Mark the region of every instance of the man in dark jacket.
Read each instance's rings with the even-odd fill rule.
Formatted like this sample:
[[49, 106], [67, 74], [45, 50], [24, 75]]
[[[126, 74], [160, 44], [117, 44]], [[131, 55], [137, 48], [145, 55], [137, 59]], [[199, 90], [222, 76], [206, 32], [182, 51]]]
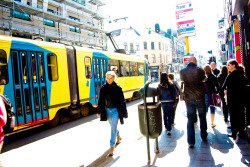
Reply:
[[215, 62], [211, 62], [211, 65], [210, 65], [212, 69], [214, 75], [217, 77], [220, 72], [215, 66], [216, 66]]
[[186, 68], [182, 69], [180, 72], [180, 78], [184, 83], [184, 89], [185, 101], [187, 109], [187, 116], [188, 120], [187, 127], [187, 140], [190, 148], [193, 148], [195, 143], [195, 131], [194, 124], [197, 118], [196, 117], [196, 110], [198, 110], [199, 117], [200, 121], [201, 137], [203, 141], [206, 141], [207, 135], [207, 123], [206, 118], [205, 97], [205, 90], [203, 81], [205, 78], [205, 74], [204, 70], [196, 66], [197, 63], [196, 58], [192, 56], [189, 60], [189, 63]]
[[[122, 89], [115, 81], [116, 75], [113, 71], [107, 71], [106, 76], [107, 82], [103, 85], [100, 91], [100, 95], [97, 109], [96, 109], [98, 118], [99, 116], [101, 117], [101, 121], [105, 121], [108, 120], [111, 126], [111, 132], [110, 147], [109, 156], [113, 156], [114, 148], [115, 144], [119, 144], [121, 139], [120, 136], [119, 132], [117, 129], [118, 119], [120, 119], [120, 123], [122, 124], [124, 123], [123, 118], [127, 118], [128, 116], [126, 107], [126, 103]], [[117, 140], [116, 142], [116, 138], [117, 136]]]

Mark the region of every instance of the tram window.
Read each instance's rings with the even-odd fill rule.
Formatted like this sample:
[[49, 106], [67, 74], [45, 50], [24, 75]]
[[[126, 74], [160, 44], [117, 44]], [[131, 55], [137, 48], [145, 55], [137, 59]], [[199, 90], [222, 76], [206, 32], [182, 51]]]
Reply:
[[43, 105], [43, 109], [46, 110], [47, 110], [47, 100], [45, 92], [45, 88], [43, 86], [42, 88], [42, 93]]
[[30, 114], [30, 109], [31, 111], [30, 106], [29, 97], [29, 93], [28, 89], [26, 89], [24, 90], [25, 94], [25, 100], [26, 104], [25, 102], [26, 106], [26, 113], [29, 114]]
[[36, 75], [36, 65], [35, 56], [36, 55], [32, 54], [32, 65], [33, 79], [35, 83], [37, 78]]
[[138, 76], [138, 73], [137, 62], [130, 62], [130, 76]]
[[122, 77], [129, 76], [129, 62], [127, 61], [120, 61], [120, 68], [121, 72], [120, 70], [120, 76]]
[[108, 70], [110, 71], [114, 71], [118, 77], [119, 75], [120, 77], [119, 70], [119, 61], [117, 60], [113, 60], [109, 59], [108, 62]]
[[39, 60], [40, 74], [40, 78], [41, 82], [44, 82], [44, 66], [43, 63], [44, 65], [43, 60], [43, 55], [41, 54], [39, 54]]
[[8, 78], [8, 74], [7, 59], [7, 55], [5, 51], [0, 49], [0, 85], [5, 85], [7, 84], [9, 79]]
[[85, 57], [85, 75], [87, 79], [88, 77], [88, 79], [92, 78], [92, 74], [91, 63], [91, 58], [89, 57]]
[[27, 75], [26, 62], [26, 54], [25, 53], [21, 53], [22, 60], [22, 64], [23, 70], [22, 68], [23, 72], [22, 71], [23, 74], [23, 79], [24, 83], [27, 83]]
[[57, 56], [54, 54], [50, 53], [47, 55], [48, 71], [48, 76], [50, 81], [57, 81], [58, 79], [58, 69], [57, 65], [58, 67], [57, 60]]
[[38, 113], [40, 111], [39, 104], [39, 97], [38, 90], [36, 87], [34, 91], [35, 97], [35, 109]]
[[16, 92], [16, 101], [17, 105], [16, 103], [18, 114], [20, 117], [22, 115], [22, 111], [21, 100], [20, 90], [17, 89]]
[[17, 58], [17, 53], [15, 52], [13, 52], [13, 64], [14, 72], [15, 84], [19, 84], [19, 80], [18, 67], [18, 61], [17, 63], [18, 59], [17, 61], [18, 56]]
[[144, 64], [142, 63], [138, 63], [138, 67], [139, 75], [140, 76], [144, 75]]

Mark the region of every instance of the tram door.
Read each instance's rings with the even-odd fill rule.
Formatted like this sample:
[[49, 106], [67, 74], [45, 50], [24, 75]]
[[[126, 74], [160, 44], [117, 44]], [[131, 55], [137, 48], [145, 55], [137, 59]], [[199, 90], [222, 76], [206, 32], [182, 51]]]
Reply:
[[15, 98], [15, 104], [17, 120], [17, 126], [25, 125], [29, 125], [36, 124], [43, 121], [48, 120], [48, 108], [46, 90], [45, 78], [44, 69], [44, 56], [42, 52], [30, 52], [15, 50], [11, 50], [11, 54], [13, 73], [13, 79]]
[[107, 71], [107, 59], [103, 58], [100, 58], [96, 57], [94, 58], [93, 59], [93, 63], [94, 71], [93, 69], [94, 74], [94, 78], [95, 90], [96, 103], [98, 103], [99, 96], [100, 92], [100, 90], [102, 86], [106, 81], [106, 79], [105, 75]]

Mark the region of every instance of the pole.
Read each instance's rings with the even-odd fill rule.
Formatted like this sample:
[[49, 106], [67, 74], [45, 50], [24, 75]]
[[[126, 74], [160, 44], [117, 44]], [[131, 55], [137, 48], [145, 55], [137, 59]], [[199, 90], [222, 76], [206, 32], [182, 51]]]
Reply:
[[149, 137], [149, 119], [147, 107], [146, 100], [147, 95], [147, 91], [148, 85], [152, 82], [147, 82], [144, 88], [144, 106], [146, 115], [147, 129], [146, 134], [147, 146], [148, 160], [148, 164], [150, 164], [150, 152]]
[[186, 43], [186, 47], [187, 55], [189, 55], [190, 54], [189, 49], [189, 45], [188, 36], [186, 36], [185, 39]]

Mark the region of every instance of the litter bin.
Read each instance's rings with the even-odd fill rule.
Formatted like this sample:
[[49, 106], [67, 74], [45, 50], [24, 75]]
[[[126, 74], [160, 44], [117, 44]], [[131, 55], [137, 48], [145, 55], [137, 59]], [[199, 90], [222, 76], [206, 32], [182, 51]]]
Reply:
[[[161, 107], [161, 103], [157, 102], [149, 102], [151, 103], [147, 103], [148, 116], [149, 122], [149, 130], [148, 134], [150, 139], [154, 139], [158, 137], [161, 133], [162, 129], [162, 120]], [[146, 138], [147, 132], [147, 124], [146, 115], [144, 103], [138, 106], [139, 122], [140, 131]]]
[[[138, 104], [138, 108], [139, 122], [140, 132], [146, 137], [147, 141], [148, 161], [148, 164], [150, 164], [150, 153], [149, 138], [157, 140], [156, 141], [156, 153], [160, 152], [159, 151], [158, 144], [158, 137], [161, 133], [162, 129], [162, 120], [161, 107], [161, 103], [157, 102], [155, 102], [155, 97], [159, 95], [161, 93], [160, 92], [159, 88], [155, 85], [151, 84], [151, 82], [147, 82], [139, 91], [139, 96], [144, 98], [144, 103], [139, 105]], [[147, 97], [153, 97], [153, 102], [151, 102], [147, 103]]]

